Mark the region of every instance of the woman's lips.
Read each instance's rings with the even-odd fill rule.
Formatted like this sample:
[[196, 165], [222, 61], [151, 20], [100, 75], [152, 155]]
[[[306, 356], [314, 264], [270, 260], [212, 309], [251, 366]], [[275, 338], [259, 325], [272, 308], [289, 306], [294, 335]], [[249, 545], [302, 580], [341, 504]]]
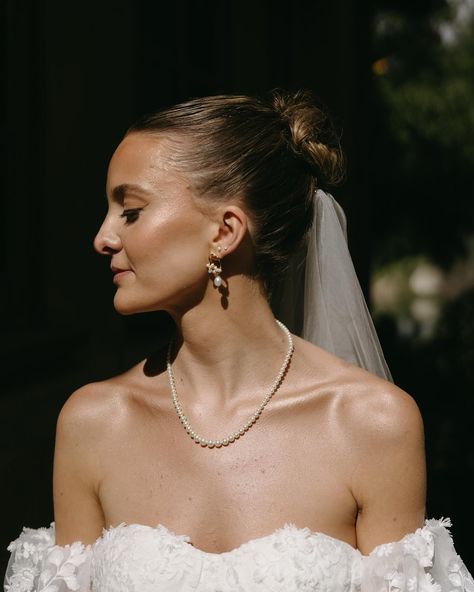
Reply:
[[116, 283], [122, 278], [126, 276], [127, 274], [131, 273], [131, 270], [123, 269], [118, 268], [111, 266], [111, 269], [114, 275], [113, 278], [113, 282]]

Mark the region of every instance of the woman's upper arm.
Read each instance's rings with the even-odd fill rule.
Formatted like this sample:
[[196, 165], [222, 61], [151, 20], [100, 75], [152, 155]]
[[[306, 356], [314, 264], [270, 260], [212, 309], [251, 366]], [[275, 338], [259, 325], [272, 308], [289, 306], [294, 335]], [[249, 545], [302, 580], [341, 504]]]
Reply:
[[400, 540], [406, 534], [422, 526], [425, 518], [426, 478], [423, 423], [417, 405], [411, 397], [393, 385], [385, 385], [383, 391], [366, 398], [359, 411], [362, 429], [359, 433], [360, 441], [356, 447], [358, 457], [353, 479], [353, 492], [358, 504], [359, 511], [356, 524], [357, 546], [363, 554], [368, 554], [379, 544]]
[[102, 533], [104, 519], [98, 495], [98, 488], [100, 481], [100, 445], [102, 429], [101, 414], [98, 408], [97, 394], [98, 385], [89, 384], [75, 392], [65, 403], [59, 415], [57, 423], [53, 475], [53, 489], [56, 544], [63, 545], [78, 541], [88, 544], [94, 542]]

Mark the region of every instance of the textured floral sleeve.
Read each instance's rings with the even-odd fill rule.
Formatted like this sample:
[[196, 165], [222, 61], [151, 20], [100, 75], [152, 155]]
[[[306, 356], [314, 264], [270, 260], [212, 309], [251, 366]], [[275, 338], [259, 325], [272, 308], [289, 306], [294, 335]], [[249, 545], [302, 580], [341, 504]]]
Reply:
[[50, 527], [36, 529], [24, 528], [20, 536], [9, 545], [8, 549], [11, 555], [5, 578], [4, 587], [4, 592], [90, 592], [90, 545], [85, 546], [79, 541], [63, 547], [55, 545], [54, 522]]
[[450, 532], [447, 527], [451, 526], [450, 519], [435, 520], [426, 520], [424, 527], [404, 537], [401, 541], [381, 545], [375, 548], [370, 555], [361, 557], [360, 568], [360, 591], [365, 592], [474, 592], [474, 580], [455, 550]]

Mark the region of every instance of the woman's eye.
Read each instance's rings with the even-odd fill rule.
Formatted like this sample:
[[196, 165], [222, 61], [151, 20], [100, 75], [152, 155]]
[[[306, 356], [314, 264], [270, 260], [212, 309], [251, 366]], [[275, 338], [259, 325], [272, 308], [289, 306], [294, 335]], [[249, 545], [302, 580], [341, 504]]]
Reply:
[[125, 209], [121, 215], [120, 216], [121, 218], [125, 218], [125, 223], [128, 224], [135, 222], [138, 219], [140, 211], [143, 209], [141, 208], [134, 208], [132, 209]]

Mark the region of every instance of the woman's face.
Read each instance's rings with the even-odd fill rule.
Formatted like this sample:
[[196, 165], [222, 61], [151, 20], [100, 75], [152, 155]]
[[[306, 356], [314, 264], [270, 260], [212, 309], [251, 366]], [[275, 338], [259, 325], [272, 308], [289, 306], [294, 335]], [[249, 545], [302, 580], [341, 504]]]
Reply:
[[211, 243], [218, 231], [219, 223], [197, 206], [190, 183], [174, 169], [170, 158], [169, 141], [152, 135], [132, 133], [123, 140], [116, 150], [109, 165], [107, 181], [108, 212], [94, 241], [94, 246], [99, 253], [111, 256], [111, 265], [117, 290], [114, 300], [115, 309], [122, 314], [160, 310], [180, 314], [201, 300], [209, 284], [206, 265], [211, 247]]

